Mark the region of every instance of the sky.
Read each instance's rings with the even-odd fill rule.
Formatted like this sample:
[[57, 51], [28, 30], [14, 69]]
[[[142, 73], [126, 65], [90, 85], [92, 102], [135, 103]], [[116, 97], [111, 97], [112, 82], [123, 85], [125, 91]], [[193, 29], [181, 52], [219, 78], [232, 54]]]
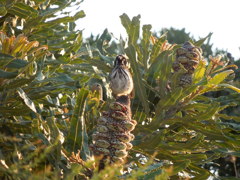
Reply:
[[140, 14], [141, 16], [141, 25], [146, 24], [152, 24], [152, 31], [159, 31], [163, 28], [168, 28], [173, 27], [179, 29], [185, 28], [186, 32], [190, 32], [197, 40], [202, 37], [204, 37], [210, 33], [208, 32], [213, 32], [210, 42], [214, 44], [213, 48], [223, 49], [229, 51], [235, 59], [240, 57], [240, 49], [239, 51], [240, 43], [240, 0], [85, 0], [80, 5], [80, 9], [84, 10], [87, 16], [77, 22], [77, 28], [84, 29], [83, 34], [84, 37], [88, 37], [92, 34], [94, 35], [101, 34], [106, 27], [116, 38], [120, 38], [120, 34], [124, 37], [126, 37], [126, 33], [121, 23], [119, 16], [125, 13], [131, 18]]

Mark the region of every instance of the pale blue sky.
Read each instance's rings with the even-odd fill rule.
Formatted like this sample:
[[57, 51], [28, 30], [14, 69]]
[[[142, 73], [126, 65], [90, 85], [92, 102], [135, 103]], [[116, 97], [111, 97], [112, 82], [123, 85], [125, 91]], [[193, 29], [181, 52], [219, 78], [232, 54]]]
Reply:
[[81, 5], [80, 9], [82, 9], [86, 12], [86, 17], [78, 21], [78, 28], [84, 29], [84, 37], [88, 37], [91, 33], [95, 35], [102, 33], [105, 28], [112, 32], [116, 38], [120, 38], [120, 34], [124, 37], [126, 37], [125, 29], [122, 26], [119, 16], [125, 12], [131, 18], [139, 14], [141, 15], [141, 24], [152, 24], [153, 28], [151, 29], [158, 31], [163, 27], [186, 28], [186, 31], [191, 33], [196, 38], [206, 36], [209, 32], [213, 32], [211, 42], [214, 43], [214, 47], [222, 48], [231, 52], [233, 56], [239, 58], [240, 56], [240, 0], [172, 0], [98, 0], [85, 0]]

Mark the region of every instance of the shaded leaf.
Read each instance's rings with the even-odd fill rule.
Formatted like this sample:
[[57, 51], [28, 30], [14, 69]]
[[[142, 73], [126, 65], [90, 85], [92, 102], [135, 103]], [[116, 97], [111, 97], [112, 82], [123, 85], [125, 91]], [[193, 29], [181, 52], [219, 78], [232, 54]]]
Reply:
[[4, 71], [0, 69], [0, 78], [6, 79], [10, 79], [14, 78], [19, 74], [16, 72], [10, 72]]
[[136, 52], [134, 46], [132, 45], [128, 45], [130, 46], [126, 49], [126, 53], [129, 58], [131, 65], [131, 66], [133, 70], [134, 76], [133, 75], [134, 88], [137, 89], [136, 93], [140, 99], [144, 108], [146, 113], [148, 114], [149, 110], [149, 106], [147, 100], [146, 102], [147, 97], [146, 90], [144, 84], [142, 80], [142, 75], [141, 75], [139, 70], [139, 66], [137, 62]]
[[19, 95], [23, 100], [26, 105], [34, 112], [37, 113], [37, 111], [33, 102], [21, 88], [18, 88], [17, 91]]
[[14, 60], [7, 64], [6, 67], [7, 68], [17, 69], [25, 67], [28, 63], [29, 62], [21, 59], [14, 59]]
[[83, 88], [78, 92], [76, 100], [76, 105], [75, 105], [73, 114], [71, 118], [71, 122], [69, 132], [67, 137], [66, 142], [68, 146], [68, 150], [71, 152], [77, 152], [77, 151], [82, 149], [84, 144], [86, 135], [84, 134], [86, 133], [84, 129], [85, 127], [85, 122], [83, 114], [84, 114], [85, 109], [86, 99], [89, 93], [89, 92], [87, 89]]

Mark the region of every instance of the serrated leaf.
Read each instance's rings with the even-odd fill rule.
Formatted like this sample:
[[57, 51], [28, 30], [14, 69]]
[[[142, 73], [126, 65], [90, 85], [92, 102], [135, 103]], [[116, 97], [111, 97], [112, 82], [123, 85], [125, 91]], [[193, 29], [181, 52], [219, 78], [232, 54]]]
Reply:
[[129, 17], [125, 14], [121, 15], [120, 17], [122, 24], [125, 28], [127, 32], [129, 39], [128, 43], [133, 45], [136, 46], [137, 44], [138, 38], [139, 40], [140, 24], [140, 17], [141, 17], [140, 15], [136, 16], [135, 15], [132, 19], [132, 21], [130, 21]]
[[134, 76], [133, 75], [134, 88], [137, 90], [136, 93], [141, 101], [143, 106], [146, 113], [147, 115], [149, 112], [149, 106], [147, 100], [147, 96], [146, 91], [143, 80], [142, 81], [142, 76], [139, 70], [139, 66], [137, 62], [136, 52], [134, 46], [130, 44], [128, 48], [126, 49], [126, 53], [129, 58], [130, 63], [133, 70]]
[[142, 57], [142, 61], [144, 65], [145, 69], [147, 69], [149, 56], [150, 50], [149, 52], [150, 39], [152, 32], [151, 34], [151, 30], [152, 26], [150, 25], [143, 25], [142, 30], [142, 34], [141, 47]]
[[26, 105], [34, 112], [37, 113], [37, 111], [33, 102], [21, 88], [18, 88], [17, 91], [19, 95], [23, 100]]
[[85, 141], [86, 136], [84, 127], [85, 129], [85, 122], [83, 114], [84, 116], [85, 109], [86, 99], [89, 93], [90, 92], [86, 89], [84, 88], [80, 88], [82, 89], [78, 92], [76, 100], [76, 105], [75, 105], [73, 114], [71, 118], [71, 122], [69, 132], [66, 141], [68, 148], [69, 152], [77, 152], [77, 151], [82, 149]]

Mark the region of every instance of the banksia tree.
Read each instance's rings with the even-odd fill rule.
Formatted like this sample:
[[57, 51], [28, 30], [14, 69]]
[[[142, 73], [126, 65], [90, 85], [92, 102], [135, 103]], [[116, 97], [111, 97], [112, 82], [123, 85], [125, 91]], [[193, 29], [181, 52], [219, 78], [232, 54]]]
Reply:
[[[200, 47], [209, 36], [198, 41], [191, 40], [183, 45], [172, 45], [166, 42], [167, 33], [158, 38], [153, 36], [150, 25], [143, 25], [140, 32], [140, 16], [136, 16], [131, 19], [125, 14], [120, 17], [128, 35], [127, 42], [120, 38], [118, 43], [112, 40], [111, 35], [106, 29], [101, 36], [91, 39], [90, 44], [82, 40], [82, 32], [75, 30], [75, 21], [84, 16], [84, 11], [79, 11], [72, 17], [65, 7], [78, 7], [80, 0], [56, 0], [52, 1], [38, 0], [23, 0], [13, 1], [5, 0], [1, 3], [0, 20], [1, 37], [0, 70], [0, 159], [0, 179], [38, 179], [44, 177], [48, 179], [101, 179], [116, 179], [117, 168], [120, 163], [124, 173], [118, 178], [131, 179], [187, 179], [191, 178], [200, 179], [207, 179], [218, 174], [211, 173], [209, 169], [219, 170], [214, 163], [215, 159], [228, 157], [230, 163], [235, 163], [237, 177], [239, 151], [239, 117], [236, 112], [230, 115], [224, 111], [239, 103], [239, 82], [232, 83], [231, 79], [236, 66], [225, 63], [224, 58], [216, 57], [210, 57], [206, 62], [202, 60]], [[94, 141], [92, 148], [95, 155], [101, 157], [105, 168], [99, 172], [94, 167], [96, 161], [91, 160], [91, 154], [89, 148], [91, 136]], [[227, 95], [213, 98], [206, 93], [219, 90], [225, 91]], [[117, 56], [117, 61], [113, 58], [118, 54], [126, 54], [131, 65], [131, 75], [125, 56]], [[131, 93], [133, 86], [132, 81], [136, 90], [136, 95], [130, 104]], [[103, 112], [96, 124], [94, 118]], [[89, 85], [95, 82], [100, 83], [94, 85], [90, 90]], [[110, 72], [110, 89], [107, 79]], [[62, 13], [59, 19], [55, 13]], [[102, 90], [98, 84], [103, 84]], [[110, 94], [111, 89], [113, 93], [113, 98]], [[114, 65], [113, 71], [110, 65]]]

